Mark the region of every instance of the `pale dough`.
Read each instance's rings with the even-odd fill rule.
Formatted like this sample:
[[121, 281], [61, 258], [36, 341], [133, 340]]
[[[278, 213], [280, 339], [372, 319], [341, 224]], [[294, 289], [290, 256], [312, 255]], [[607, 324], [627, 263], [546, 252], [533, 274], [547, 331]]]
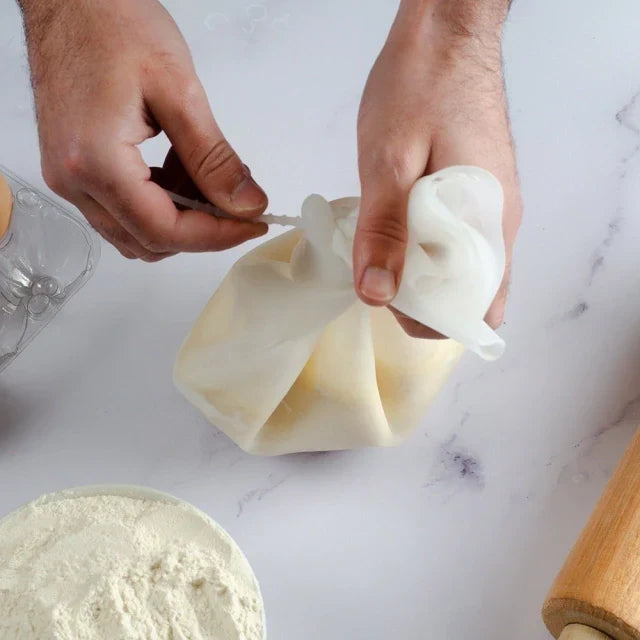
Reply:
[[358, 300], [354, 290], [351, 257], [359, 200], [346, 198], [332, 203], [313, 195], [305, 203], [299, 228], [266, 243], [238, 260], [205, 309], [178, 354], [174, 379], [182, 394], [246, 451], [265, 455], [398, 444], [414, 430], [467, 347], [486, 359], [499, 358], [505, 344], [483, 320], [503, 278], [505, 260], [502, 221], [503, 198], [500, 183], [489, 172], [473, 167], [454, 167], [420, 180], [412, 190], [409, 203], [409, 244], [403, 280], [394, 307], [454, 340], [421, 340], [408, 337], [387, 309], [371, 309]]

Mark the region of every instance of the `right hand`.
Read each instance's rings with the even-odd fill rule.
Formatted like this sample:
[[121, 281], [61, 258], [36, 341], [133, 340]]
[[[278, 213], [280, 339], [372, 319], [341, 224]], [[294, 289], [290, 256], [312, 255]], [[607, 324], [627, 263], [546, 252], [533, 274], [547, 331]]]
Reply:
[[402, 278], [408, 237], [407, 210], [410, 190], [419, 178], [454, 165], [477, 165], [490, 171], [502, 182], [505, 198], [503, 229], [507, 262], [502, 284], [486, 315], [486, 321], [494, 330], [502, 323], [508, 289], [512, 252], [523, 212], [514, 150], [509, 123], [502, 68], [501, 44], [502, 28], [509, 4], [508, 0], [442, 0], [426, 3], [415, 0], [403, 0], [388, 39], [370, 74], [361, 103], [358, 129], [362, 203], [354, 245], [354, 268], [358, 294], [365, 303], [376, 306], [389, 306], [404, 330], [412, 337], [432, 339], [443, 336], [394, 309], [392, 305]]
[[[267, 233], [267, 225], [250, 221], [265, 211], [268, 199], [224, 137], [213, 116], [204, 89], [198, 80], [188, 48], [172, 18], [157, 0], [98, 0], [89, 3], [65, 0], [20, 0], [24, 17], [34, 91], [44, 178], [51, 189], [78, 207], [96, 230], [126, 257], [155, 261], [182, 251], [223, 250]], [[197, 211], [179, 211], [161, 188], [151, 180], [151, 173], [137, 146], [162, 131], [166, 132], [186, 173], [206, 199], [223, 210], [246, 220], [238, 221], [217, 218]]]

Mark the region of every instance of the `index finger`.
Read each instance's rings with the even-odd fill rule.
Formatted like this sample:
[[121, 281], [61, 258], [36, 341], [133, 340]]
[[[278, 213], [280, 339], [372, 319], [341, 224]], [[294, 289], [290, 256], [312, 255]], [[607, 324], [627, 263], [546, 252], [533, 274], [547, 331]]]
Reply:
[[97, 176], [87, 188], [87, 192], [112, 214], [115, 219], [148, 250], [155, 252], [194, 252], [223, 250], [263, 235], [269, 230], [266, 224], [239, 220], [221, 219], [199, 211], [189, 210], [179, 211], [164, 190], [158, 185], [151, 181], [151, 170], [144, 162], [138, 147], [123, 143], [111, 153], [100, 154], [102, 166], [93, 168], [92, 175]]

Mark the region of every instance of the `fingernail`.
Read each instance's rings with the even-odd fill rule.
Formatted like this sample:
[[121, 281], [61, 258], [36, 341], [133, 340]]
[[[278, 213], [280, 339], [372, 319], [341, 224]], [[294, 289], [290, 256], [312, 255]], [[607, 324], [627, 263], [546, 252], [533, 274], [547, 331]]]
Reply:
[[361, 281], [360, 288], [362, 294], [366, 297], [374, 301], [384, 304], [390, 303], [396, 295], [396, 283], [394, 274], [389, 270], [377, 267], [369, 266], [365, 271]]
[[241, 182], [236, 186], [231, 195], [231, 201], [235, 208], [240, 211], [258, 210], [264, 207], [266, 203], [266, 194], [249, 175], [245, 175]]

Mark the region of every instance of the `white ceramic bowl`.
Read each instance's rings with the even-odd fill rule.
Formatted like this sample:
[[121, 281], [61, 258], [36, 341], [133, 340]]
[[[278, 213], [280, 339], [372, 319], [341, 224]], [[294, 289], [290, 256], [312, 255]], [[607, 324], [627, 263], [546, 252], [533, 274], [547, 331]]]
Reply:
[[[205, 521], [209, 523], [226, 542], [236, 549], [240, 557], [244, 560], [246, 571], [252, 576], [257, 594], [262, 605], [264, 636], [264, 640], [267, 638], [266, 617], [263, 601], [258, 581], [247, 559], [233, 538], [216, 522], [204, 512], [191, 504], [174, 496], [151, 488], [129, 485], [107, 484], [103, 485], [91, 485], [67, 489], [57, 492], [43, 495], [35, 501], [42, 505], [58, 501], [84, 497], [107, 496], [112, 496], [151, 501], [168, 504], [185, 506], [197, 512]], [[5, 523], [29, 507], [34, 501], [32, 501], [16, 509], [0, 519], [0, 527]]]

